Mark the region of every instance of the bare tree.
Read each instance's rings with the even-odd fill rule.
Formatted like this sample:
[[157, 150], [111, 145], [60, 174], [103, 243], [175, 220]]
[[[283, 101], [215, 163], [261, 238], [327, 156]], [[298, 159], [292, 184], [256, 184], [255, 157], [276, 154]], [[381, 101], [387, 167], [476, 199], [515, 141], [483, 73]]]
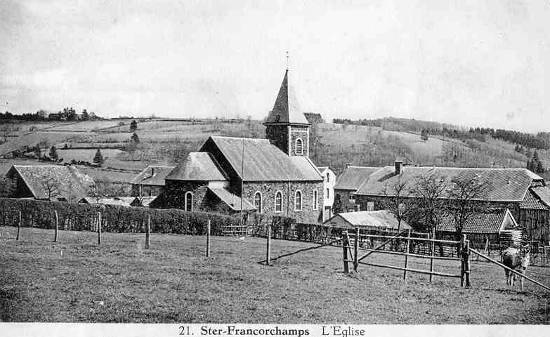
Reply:
[[438, 177], [434, 172], [420, 176], [416, 180], [414, 188], [414, 192], [417, 198], [414, 206], [418, 211], [417, 217], [418, 215], [422, 220], [424, 229], [431, 232], [442, 220], [446, 213], [444, 194], [447, 188], [447, 185], [445, 179]]
[[6, 177], [0, 177], [0, 197], [8, 197], [12, 196], [15, 191], [16, 187], [14, 180]]
[[399, 175], [397, 181], [390, 185], [386, 184], [383, 192], [385, 196], [383, 204], [383, 207], [394, 215], [398, 222], [398, 233], [401, 229], [401, 222], [407, 219], [409, 215], [413, 212], [414, 208], [412, 203], [409, 198], [407, 198], [410, 192], [409, 183], [406, 181], [401, 179], [401, 175]]
[[58, 182], [52, 177], [48, 177], [42, 180], [41, 181], [41, 186], [43, 189], [49, 201], [53, 198], [61, 196], [61, 191], [60, 191]]
[[447, 207], [447, 213], [451, 216], [455, 226], [457, 240], [460, 240], [465, 224], [469, 222], [476, 214], [482, 213], [487, 211], [486, 194], [489, 187], [487, 181], [481, 181], [475, 173], [471, 175], [464, 175], [453, 178], [451, 181], [452, 186], [449, 190], [448, 196], [449, 200]]

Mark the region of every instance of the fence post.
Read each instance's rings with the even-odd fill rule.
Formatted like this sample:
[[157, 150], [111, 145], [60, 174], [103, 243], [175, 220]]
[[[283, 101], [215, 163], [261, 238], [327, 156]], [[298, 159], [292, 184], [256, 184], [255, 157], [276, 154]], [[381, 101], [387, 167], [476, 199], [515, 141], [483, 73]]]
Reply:
[[353, 267], [355, 272], [357, 272], [358, 266], [358, 251], [360, 236], [360, 231], [358, 227], [356, 229], [354, 245], [354, 252]]
[[271, 224], [269, 223], [267, 223], [267, 238], [266, 257], [266, 265], [270, 265], [271, 256], [270, 252], [271, 240]]
[[206, 240], [206, 257], [209, 257], [210, 255], [210, 244], [211, 226], [211, 221], [209, 218], [207, 222]]
[[430, 264], [430, 269], [429, 282], [431, 283], [433, 278], [434, 264], [435, 245], [435, 241], [432, 241], [436, 239], [436, 230], [434, 226], [432, 233], [431, 250], [430, 255], [431, 253]]
[[55, 229], [54, 242], [57, 242], [58, 238], [58, 214], [57, 210], [54, 211], [55, 221]]
[[343, 231], [342, 236], [343, 257], [344, 271], [345, 274], [349, 273], [348, 256], [349, 243], [348, 238], [348, 233], [347, 231]]
[[405, 258], [404, 271], [403, 278], [406, 282], [407, 275], [408, 259], [409, 250], [410, 246], [410, 240], [411, 230], [409, 229], [406, 231], [408, 232], [407, 237], [406, 249], [405, 254]]
[[23, 212], [19, 211], [18, 216], [18, 222], [17, 233], [16, 240], [18, 241], [20, 238], [20, 231], [22, 224], [22, 213]]
[[146, 225], [145, 245], [145, 249], [149, 249], [150, 247], [150, 227], [151, 217], [149, 214], [148, 217]]
[[97, 239], [98, 245], [102, 244], [101, 243], [101, 219], [101, 212], [98, 212], [98, 219], [97, 236], [98, 234]]
[[471, 284], [470, 283], [470, 241], [468, 240], [466, 240], [465, 245], [466, 243], [464, 252], [465, 256], [465, 272], [466, 284], [466, 288], [470, 288]]

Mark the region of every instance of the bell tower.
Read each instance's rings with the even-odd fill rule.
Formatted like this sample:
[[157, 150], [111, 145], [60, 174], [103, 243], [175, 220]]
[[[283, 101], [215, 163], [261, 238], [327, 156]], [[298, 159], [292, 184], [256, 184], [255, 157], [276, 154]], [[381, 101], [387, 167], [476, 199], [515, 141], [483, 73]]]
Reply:
[[305, 117], [302, 111], [299, 109], [293, 88], [289, 84], [289, 71], [288, 65], [273, 108], [270, 112], [264, 124], [266, 127], [266, 138], [283, 151], [290, 156], [309, 156], [309, 130], [310, 124]]

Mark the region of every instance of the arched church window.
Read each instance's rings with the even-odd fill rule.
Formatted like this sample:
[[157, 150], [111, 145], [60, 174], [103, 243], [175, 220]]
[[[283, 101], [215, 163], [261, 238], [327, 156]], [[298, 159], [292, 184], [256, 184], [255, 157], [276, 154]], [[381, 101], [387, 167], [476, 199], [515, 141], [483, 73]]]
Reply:
[[193, 209], [193, 193], [191, 192], [187, 192], [185, 193], [184, 204], [184, 210], [187, 211], [191, 212]]
[[295, 210], [297, 211], [301, 211], [302, 209], [302, 195], [301, 191], [297, 190], [295, 194]]
[[303, 142], [301, 138], [297, 138], [296, 141], [295, 150], [296, 154], [301, 155], [303, 154]]
[[255, 193], [254, 200], [254, 205], [256, 208], [258, 212], [258, 213], [262, 213], [262, 196], [260, 192], [259, 191]]
[[282, 212], [282, 192], [278, 191], [277, 192], [275, 198], [275, 212]]

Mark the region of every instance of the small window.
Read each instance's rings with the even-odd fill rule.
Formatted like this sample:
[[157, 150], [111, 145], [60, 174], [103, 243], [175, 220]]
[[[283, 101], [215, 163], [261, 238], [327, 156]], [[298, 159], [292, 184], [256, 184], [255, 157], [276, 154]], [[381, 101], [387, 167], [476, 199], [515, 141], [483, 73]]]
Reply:
[[275, 199], [275, 212], [282, 212], [282, 194], [279, 190], [276, 194]]
[[374, 202], [367, 202], [367, 211], [374, 211]]
[[326, 190], [326, 199], [330, 199], [330, 190], [328, 187]]
[[193, 209], [193, 193], [191, 192], [186, 192], [185, 197], [185, 203], [184, 207], [185, 211], [189, 211], [190, 213]]
[[297, 138], [296, 141], [296, 154], [301, 155], [303, 154], [303, 142], [301, 138]]
[[302, 209], [302, 195], [301, 191], [296, 191], [295, 196], [295, 210], [297, 211], [301, 211]]
[[314, 190], [313, 193], [313, 210], [317, 210], [318, 208], [318, 194], [317, 190]]
[[330, 182], [330, 175], [328, 171], [326, 174], [326, 181], [329, 182]]
[[254, 205], [256, 208], [258, 212], [258, 213], [262, 213], [262, 196], [260, 192], [256, 192], [254, 198]]

